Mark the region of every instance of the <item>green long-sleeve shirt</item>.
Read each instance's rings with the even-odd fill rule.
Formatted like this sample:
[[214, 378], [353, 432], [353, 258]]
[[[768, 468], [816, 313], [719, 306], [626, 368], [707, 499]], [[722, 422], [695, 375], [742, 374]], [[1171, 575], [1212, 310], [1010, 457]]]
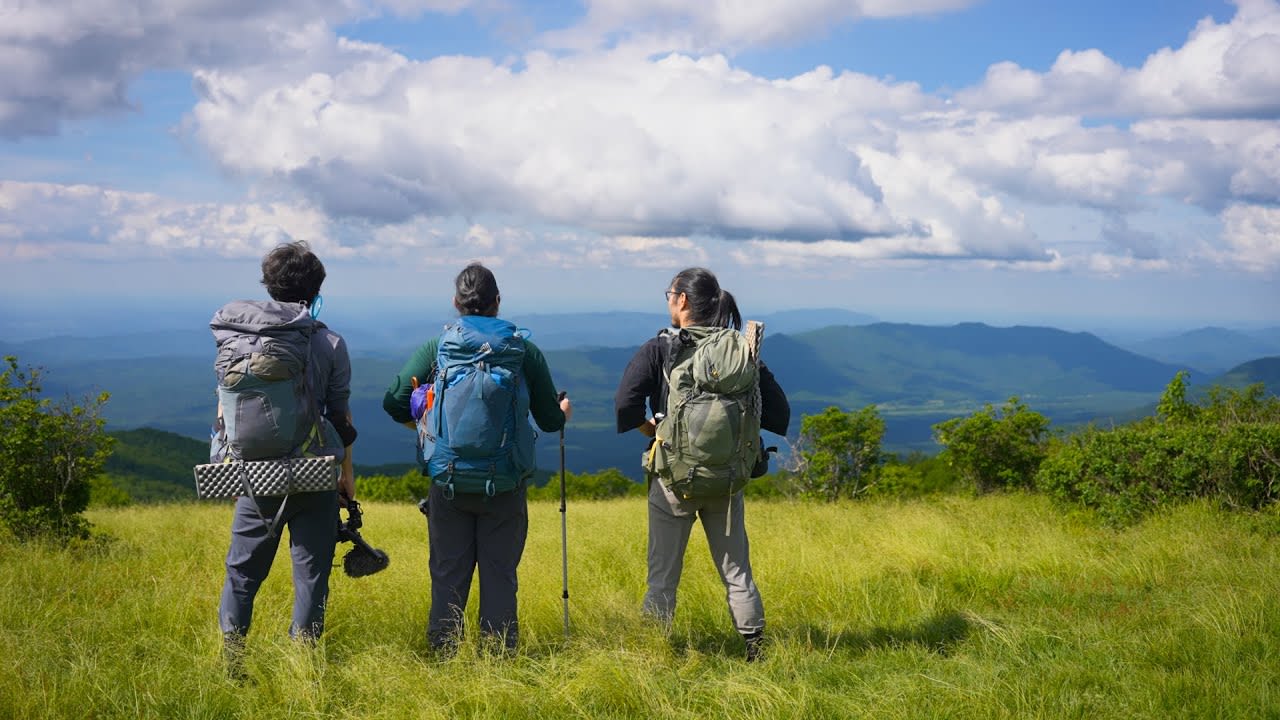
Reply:
[[[560, 408], [554, 383], [544, 355], [533, 343], [526, 340], [522, 371], [529, 390], [531, 414], [539, 428], [546, 433], [560, 430], [565, 424], [564, 413]], [[410, 358], [388, 387], [383, 400], [384, 409], [392, 419], [399, 423], [411, 422], [410, 399], [413, 389], [411, 380], [415, 377], [425, 384], [436, 359], [439, 340], [438, 336], [423, 344]]]

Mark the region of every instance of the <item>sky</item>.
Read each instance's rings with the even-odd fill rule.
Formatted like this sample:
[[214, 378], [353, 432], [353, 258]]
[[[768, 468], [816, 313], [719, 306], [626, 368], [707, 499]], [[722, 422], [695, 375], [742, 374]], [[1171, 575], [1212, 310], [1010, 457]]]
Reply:
[[495, 0], [0, 0], [0, 248], [0, 313], [53, 314], [72, 308], [127, 308], [146, 323], [146, 308], [259, 296], [257, 263], [278, 242], [306, 240], [327, 265], [326, 308], [446, 306], [457, 270], [476, 259], [495, 269], [507, 311], [664, 310], [660, 296], [675, 271], [695, 264], [713, 269], [746, 312], [836, 306], [899, 321], [1051, 324], [1068, 328], [1280, 326], [1280, 0], [788, 0], [593, 0], [527, 3]]

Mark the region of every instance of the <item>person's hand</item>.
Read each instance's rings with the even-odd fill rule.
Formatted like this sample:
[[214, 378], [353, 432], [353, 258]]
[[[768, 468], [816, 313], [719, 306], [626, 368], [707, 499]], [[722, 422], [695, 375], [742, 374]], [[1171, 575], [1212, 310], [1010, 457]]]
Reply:
[[348, 499], [355, 499], [355, 486], [353, 474], [349, 469], [344, 467], [340, 475], [338, 486], [340, 507], [344, 508], [348, 506]]
[[572, 416], [572, 404], [566, 395], [561, 398], [559, 402], [560, 409], [561, 409], [565, 416], [565, 422], [568, 423]]
[[649, 419], [636, 428], [644, 435], [651, 438], [656, 436], [656, 418], [649, 418]]

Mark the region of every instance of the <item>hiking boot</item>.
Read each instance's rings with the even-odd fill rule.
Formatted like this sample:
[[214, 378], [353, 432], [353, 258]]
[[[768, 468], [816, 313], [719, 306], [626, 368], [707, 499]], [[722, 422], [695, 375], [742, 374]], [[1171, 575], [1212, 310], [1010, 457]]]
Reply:
[[236, 632], [225, 632], [223, 636], [223, 643], [222, 654], [225, 670], [228, 678], [237, 683], [242, 683], [248, 679], [248, 674], [245, 668], [245, 636]]
[[765, 640], [762, 629], [751, 633], [743, 634], [745, 645], [745, 660], [749, 663], [756, 662], [763, 658], [765, 644]]
[[436, 631], [429, 631], [427, 635], [428, 645], [435, 658], [441, 661], [451, 659], [458, 653], [461, 637], [461, 627], [448, 630]]
[[480, 639], [480, 647], [483, 654], [498, 658], [510, 658], [515, 656], [517, 651], [516, 638], [514, 632], [509, 634], [482, 632]]

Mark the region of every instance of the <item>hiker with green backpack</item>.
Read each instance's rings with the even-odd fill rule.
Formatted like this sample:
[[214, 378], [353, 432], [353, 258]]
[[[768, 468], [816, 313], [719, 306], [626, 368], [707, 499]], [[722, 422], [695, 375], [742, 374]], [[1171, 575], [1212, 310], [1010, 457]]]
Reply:
[[652, 439], [642, 458], [649, 485], [648, 512], [647, 590], [641, 610], [668, 625], [673, 618], [685, 551], [695, 519], [700, 517], [714, 561], [726, 589], [729, 612], [745, 643], [747, 661], [758, 660], [763, 647], [765, 618], [760, 594], [752, 576], [742, 490], [750, 478], [767, 472], [767, 453], [761, 446], [760, 429], [785, 436], [790, 416], [789, 402], [771, 372], [760, 362], [756, 351], [741, 333], [742, 319], [733, 296], [721, 288], [714, 274], [703, 268], [688, 268], [675, 275], [664, 294], [672, 326], [642, 345], [625, 369], [614, 400], [618, 433], [636, 429]]
[[518, 640], [517, 571], [529, 530], [525, 485], [534, 472], [534, 432], [529, 422], [530, 413], [543, 432], [560, 431], [573, 413], [569, 400], [558, 396], [544, 355], [528, 338], [529, 332], [497, 317], [501, 299], [493, 272], [474, 262], [456, 276], [454, 305], [460, 317], [415, 352], [385, 392], [383, 407], [393, 420], [417, 430], [417, 457], [424, 474], [432, 478], [427, 505], [431, 599], [427, 638], [432, 649], [445, 656], [455, 652], [463, 630], [463, 616], [474, 572], [479, 569], [479, 630], [485, 640], [510, 653]]

